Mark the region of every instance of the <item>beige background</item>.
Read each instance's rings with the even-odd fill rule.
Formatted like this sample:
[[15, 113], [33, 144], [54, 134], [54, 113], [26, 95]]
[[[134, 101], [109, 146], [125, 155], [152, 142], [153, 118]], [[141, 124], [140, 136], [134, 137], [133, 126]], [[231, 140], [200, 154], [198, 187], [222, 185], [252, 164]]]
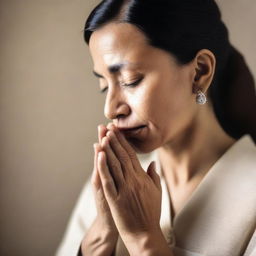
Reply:
[[[53, 255], [56, 248], [63, 234], [71, 210], [82, 187], [92, 168], [92, 145], [96, 140], [96, 125], [105, 120], [102, 113], [103, 99], [99, 92], [96, 79], [92, 75], [92, 62], [87, 48], [83, 41], [82, 32], [85, 20], [92, 8], [99, 1], [77, 0], [0, 0], [0, 30], [1, 34], [0, 51], [0, 141], [1, 145], [0, 170], [0, 255], [7, 256], [40, 256]], [[231, 41], [244, 53], [252, 71], [256, 74], [255, 34], [256, 16], [256, 0], [219, 0], [231, 34]]]

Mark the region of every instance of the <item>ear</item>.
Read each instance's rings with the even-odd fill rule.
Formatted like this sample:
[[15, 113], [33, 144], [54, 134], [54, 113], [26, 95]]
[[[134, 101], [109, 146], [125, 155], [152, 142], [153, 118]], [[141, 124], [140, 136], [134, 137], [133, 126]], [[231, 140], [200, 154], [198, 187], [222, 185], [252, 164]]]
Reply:
[[193, 88], [193, 92], [195, 93], [199, 90], [200, 90], [206, 94], [207, 91], [213, 79], [215, 72], [216, 63], [216, 59], [214, 55], [210, 50], [206, 49], [202, 49], [197, 53], [195, 58], [194, 59], [194, 75]]

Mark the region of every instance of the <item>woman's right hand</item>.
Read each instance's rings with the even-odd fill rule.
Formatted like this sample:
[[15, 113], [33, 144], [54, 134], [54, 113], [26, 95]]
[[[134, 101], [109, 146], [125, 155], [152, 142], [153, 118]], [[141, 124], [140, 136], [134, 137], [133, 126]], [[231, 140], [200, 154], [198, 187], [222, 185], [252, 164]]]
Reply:
[[101, 150], [101, 146], [100, 146], [102, 139], [106, 134], [108, 130], [105, 126], [99, 124], [98, 129], [98, 137], [99, 143], [94, 143], [94, 167], [92, 176], [91, 181], [93, 188], [94, 195], [97, 211], [97, 216], [91, 227], [88, 231], [85, 237], [82, 242], [82, 252], [83, 256], [91, 255], [92, 256], [98, 256], [102, 255], [103, 256], [112, 255], [113, 251], [114, 251], [118, 236], [118, 232], [114, 222], [107, 202], [105, 198], [99, 175], [97, 167], [97, 158], [98, 154]]

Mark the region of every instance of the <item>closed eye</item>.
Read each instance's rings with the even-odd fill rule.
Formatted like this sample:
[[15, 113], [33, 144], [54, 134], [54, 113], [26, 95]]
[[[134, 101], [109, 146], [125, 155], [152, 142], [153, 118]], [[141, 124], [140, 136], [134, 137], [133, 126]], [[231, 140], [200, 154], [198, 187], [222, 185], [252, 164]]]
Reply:
[[[145, 77], [143, 77], [139, 78], [139, 79], [132, 83], [127, 84], [127, 83], [122, 84], [121, 86], [128, 87], [134, 87], [138, 85], [143, 79]], [[108, 87], [107, 85], [106, 87], [100, 90], [101, 93], [105, 93], [107, 91]]]
[[100, 92], [103, 93], [107, 91], [108, 87], [106, 87], [102, 89], [101, 88]]
[[121, 85], [123, 86], [130, 87], [134, 87], [138, 85], [143, 79], [145, 77], [142, 77], [140, 78], [134, 82], [133, 83], [125, 84], [127, 83]]

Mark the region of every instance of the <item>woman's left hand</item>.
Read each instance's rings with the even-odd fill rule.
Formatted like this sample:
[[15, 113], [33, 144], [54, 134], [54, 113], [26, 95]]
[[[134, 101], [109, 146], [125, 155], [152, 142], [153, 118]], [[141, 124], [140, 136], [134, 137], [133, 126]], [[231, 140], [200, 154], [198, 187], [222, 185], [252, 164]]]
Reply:
[[103, 150], [99, 152], [98, 163], [98, 168], [105, 196], [107, 200], [113, 218], [120, 235], [124, 242], [140, 238], [149, 234], [155, 234], [161, 232], [159, 221], [160, 221], [161, 205], [161, 189], [160, 178], [156, 172], [154, 162], [151, 162], [146, 173], [142, 168], [135, 152], [129, 144], [123, 134], [116, 129], [113, 125], [103, 139], [101, 145]]

